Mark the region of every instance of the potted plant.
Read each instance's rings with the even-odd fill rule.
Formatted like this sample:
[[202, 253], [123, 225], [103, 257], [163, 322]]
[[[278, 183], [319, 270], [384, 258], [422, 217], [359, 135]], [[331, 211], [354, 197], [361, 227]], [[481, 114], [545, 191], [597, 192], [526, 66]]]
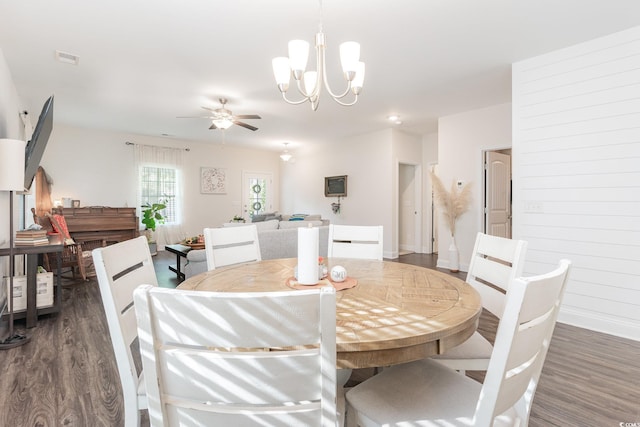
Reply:
[[449, 192], [436, 174], [430, 172], [433, 184], [435, 199], [440, 204], [443, 209], [442, 213], [445, 219], [445, 222], [449, 229], [451, 234], [451, 242], [449, 248], [449, 267], [452, 272], [459, 272], [459, 254], [455, 240], [456, 222], [461, 215], [469, 209], [471, 201], [471, 190], [470, 183], [465, 184], [460, 190], [454, 181]]
[[166, 208], [166, 204], [162, 200], [157, 203], [150, 204], [148, 202], [142, 205], [142, 217], [141, 221], [145, 228], [145, 233], [150, 247], [150, 251], [153, 256], [157, 253], [157, 244], [154, 239], [154, 233], [158, 224], [164, 224], [165, 219], [161, 212]]

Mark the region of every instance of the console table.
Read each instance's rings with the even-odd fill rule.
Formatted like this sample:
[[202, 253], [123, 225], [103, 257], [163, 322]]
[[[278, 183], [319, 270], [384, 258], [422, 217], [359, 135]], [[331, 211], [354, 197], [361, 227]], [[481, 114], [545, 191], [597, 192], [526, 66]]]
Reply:
[[[62, 292], [61, 277], [61, 254], [63, 250], [63, 243], [60, 235], [49, 236], [49, 244], [37, 246], [14, 246], [13, 251], [14, 255], [27, 255], [27, 307], [25, 311], [14, 312], [14, 319], [21, 319], [26, 318], [26, 327], [31, 328], [36, 326], [38, 316], [40, 315], [59, 312], [61, 307]], [[46, 253], [56, 253], [57, 263], [57, 278], [54, 287], [54, 301], [53, 306], [40, 308], [37, 308], [37, 286], [36, 282], [37, 278], [38, 259], [39, 255]], [[9, 247], [0, 249], [0, 256], [9, 256]]]
[[58, 208], [57, 211], [61, 213], [65, 218], [70, 235], [75, 241], [80, 242], [99, 240], [104, 240], [110, 244], [138, 237], [140, 224], [136, 212], [136, 208], [124, 207], [116, 207], [90, 206], [92, 207], [72, 208]]

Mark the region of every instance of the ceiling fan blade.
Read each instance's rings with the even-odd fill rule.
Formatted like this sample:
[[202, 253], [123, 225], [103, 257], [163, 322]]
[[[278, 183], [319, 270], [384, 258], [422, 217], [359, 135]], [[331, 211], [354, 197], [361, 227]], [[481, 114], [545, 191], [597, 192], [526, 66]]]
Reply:
[[208, 128], [211, 130], [218, 129], [215, 124], [213, 124]]
[[200, 107], [208, 111], [215, 112], [215, 109], [210, 108], [203, 106]]
[[248, 129], [254, 131], [256, 131], [258, 128], [243, 122], [238, 121], [234, 120], [233, 122], [234, 124]]
[[215, 117], [209, 116], [179, 116], [175, 118], [204, 118], [212, 120]]
[[253, 114], [251, 115], [235, 115], [234, 117], [238, 119], [260, 119], [262, 118], [258, 115]]

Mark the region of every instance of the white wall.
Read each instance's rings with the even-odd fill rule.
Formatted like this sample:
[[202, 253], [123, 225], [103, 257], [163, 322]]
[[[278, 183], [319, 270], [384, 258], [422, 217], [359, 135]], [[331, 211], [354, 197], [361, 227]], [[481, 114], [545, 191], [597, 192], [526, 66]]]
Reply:
[[640, 341], [640, 54], [640, 26], [632, 29], [517, 63], [513, 67], [514, 123], [514, 236], [530, 241], [525, 270], [530, 274], [545, 272], [557, 265], [558, 260], [565, 257], [573, 260], [573, 268], [559, 319], [564, 322]]
[[[511, 147], [511, 103], [507, 103], [440, 118], [438, 125], [438, 153], [439, 175], [444, 185], [449, 188], [452, 182], [459, 180], [472, 185], [473, 198], [470, 210], [461, 216], [456, 225], [456, 241], [460, 254], [460, 270], [467, 271], [477, 232], [483, 231], [483, 163], [482, 154], [484, 150], [507, 148]], [[448, 249], [451, 241], [450, 234], [445, 221], [441, 220], [441, 212], [438, 224], [438, 267], [449, 268]]]
[[[327, 144], [317, 149], [295, 151], [295, 163], [286, 164], [282, 169], [282, 212], [309, 213], [319, 213], [336, 224], [384, 225], [384, 257], [393, 257], [392, 239], [394, 227], [393, 218], [394, 206], [392, 202], [397, 191], [397, 169], [392, 147], [393, 133], [391, 129], [353, 137], [346, 140]], [[348, 175], [348, 195], [340, 200], [342, 212], [333, 215], [330, 204], [338, 199], [324, 197], [324, 176]], [[404, 139], [402, 135], [396, 138]]]
[[[272, 172], [274, 179], [274, 206], [279, 206], [279, 160], [277, 152], [243, 149], [216, 143], [188, 141], [79, 128], [54, 123], [54, 128], [41, 163], [53, 180], [52, 195], [54, 199], [65, 197], [79, 199], [82, 206], [134, 207], [136, 203], [136, 178], [133, 147], [125, 144], [126, 141], [148, 145], [167, 146], [190, 149], [185, 155], [185, 203], [184, 210], [185, 236], [199, 235], [204, 227], [218, 226], [240, 212], [242, 170]], [[227, 168], [227, 195], [200, 194], [199, 178], [200, 166]]]
[[[308, 150], [298, 150], [294, 153], [296, 162], [284, 164], [282, 170], [282, 211], [289, 213], [319, 213], [336, 224], [384, 225], [384, 258], [398, 258], [398, 172], [400, 163], [413, 164], [421, 166], [422, 153], [421, 138], [393, 129], [386, 129], [381, 131], [355, 136], [339, 142], [329, 143], [321, 147]], [[340, 214], [334, 214], [331, 210], [331, 204], [338, 199], [324, 197], [324, 176], [348, 175], [348, 197], [340, 199], [341, 209]]]

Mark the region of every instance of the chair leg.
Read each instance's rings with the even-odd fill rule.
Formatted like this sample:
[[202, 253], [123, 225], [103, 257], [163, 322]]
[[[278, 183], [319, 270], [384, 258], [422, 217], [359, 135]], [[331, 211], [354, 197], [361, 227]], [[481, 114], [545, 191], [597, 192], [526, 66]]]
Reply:
[[[85, 271], [83, 259], [82, 260], [81, 254], [79, 254], [78, 259], [78, 268], [79, 274], [83, 281], [86, 281], [87, 279], [86, 273]], [[74, 278], [75, 280], [75, 275]]]

